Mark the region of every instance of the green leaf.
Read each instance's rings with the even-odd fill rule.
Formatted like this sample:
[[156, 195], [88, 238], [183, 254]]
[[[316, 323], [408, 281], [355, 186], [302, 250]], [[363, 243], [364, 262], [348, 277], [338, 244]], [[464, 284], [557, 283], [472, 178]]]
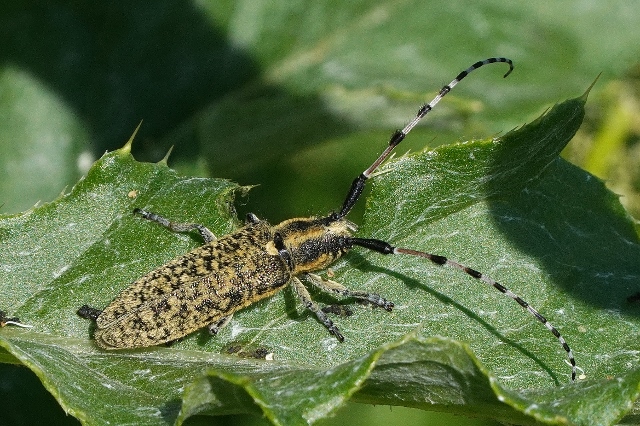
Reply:
[[[145, 121], [134, 150], [137, 159], [158, 159], [175, 144], [171, 165], [184, 174], [225, 177], [244, 184], [260, 184], [239, 207], [275, 221], [291, 216], [323, 213], [338, 206], [347, 186], [395, 127], [401, 126], [424, 98], [470, 62], [495, 54], [510, 56], [516, 63], [516, 72], [503, 82], [498, 69], [486, 68], [455, 89], [421, 127], [415, 130], [399, 152], [505, 131], [538, 115], [551, 101], [575, 95], [600, 71], [604, 75], [590, 98], [590, 122], [581, 130], [606, 135], [611, 126], [598, 118], [600, 113], [620, 119], [619, 109], [597, 99], [605, 91], [615, 93], [628, 111], [627, 99], [636, 92], [633, 77], [638, 55], [637, 3], [576, 0], [561, 2], [514, 2], [479, 0], [470, 5], [446, 0], [416, 1], [307, 2], [218, 0], [199, 2], [1, 2], [0, 17], [3, 59], [0, 72], [0, 205], [2, 213], [17, 212], [51, 199], [71, 187], [101, 153], [117, 148], [141, 119]], [[45, 389], [29, 387], [17, 371], [36, 378], [25, 369], [6, 365], [0, 373], [0, 410], [3, 424], [11, 422], [11, 415], [53, 418], [33, 397]], [[614, 181], [634, 182], [633, 146], [625, 144], [626, 171], [617, 164], [615, 172], [601, 176], [613, 191], [629, 201], [634, 195]], [[572, 162], [578, 165], [589, 149], [579, 140], [574, 140]], [[380, 407], [368, 411], [372, 417], [402, 416], [399, 410]], [[248, 141], [246, 152], [233, 154], [242, 162], [218, 162], [242, 146], [238, 141]], [[358, 210], [350, 218], [361, 225]], [[480, 267], [473, 256], [462, 259]], [[455, 250], [446, 248], [445, 254], [458, 256]], [[482, 258], [493, 260], [489, 249]], [[271, 96], [273, 103], [264, 102], [263, 96]]]
[[[640, 289], [639, 243], [633, 226], [615, 197], [596, 179], [556, 157], [582, 122], [584, 97], [557, 105], [537, 121], [502, 137], [447, 146], [389, 162], [375, 182], [358, 235], [385, 239], [396, 245], [449, 255], [499, 280], [544, 313], [570, 343], [583, 374], [576, 384], [567, 383], [570, 371], [557, 340], [513, 301], [459, 272], [407, 256], [387, 256], [356, 250], [334, 265], [335, 279], [351, 288], [378, 292], [397, 304], [393, 313], [355, 305], [352, 316], [334, 318], [347, 340], [340, 345], [286, 290], [235, 315], [230, 325], [213, 338], [204, 331], [195, 333], [172, 346], [110, 352], [98, 349], [90, 340], [91, 325], [74, 313], [82, 303], [104, 307], [132, 280], [200, 243], [197, 235], [177, 235], [131, 214], [133, 207], [144, 207], [175, 220], [204, 223], [220, 236], [237, 227], [229, 202], [241, 188], [229, 181], [180, 177], [164, 164], [137, 163], [129, 154], [129, 146], [103, 156], [69, 194], [41, 207], [1, 219], [1, 308], [34, 328], [3, 327], [0, 331], [0, 347], [34, 371], [67, 412], [87, 424], [178, 424], [195, 414], [263, 413], [273, 424], [307, 424], [330, 415], [348, 399], [359, 402], [408, 406], [492, 418], [511, 423], [613, 424], [631, 409], [638, 396], [640, 377], [637, 348], [639, 308], [626, 299]], [[270, 353], [271, 361], [231, 355], [231, 347], [244, 347], [246, 355]], [[316, 301], [335, 303], [330, 296], [314, 294]]]

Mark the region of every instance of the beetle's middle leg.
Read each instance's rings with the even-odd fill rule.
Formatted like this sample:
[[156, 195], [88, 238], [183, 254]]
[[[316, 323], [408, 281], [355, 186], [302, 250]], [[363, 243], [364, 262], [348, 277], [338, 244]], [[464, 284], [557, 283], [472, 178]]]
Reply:
[[233, 314], [229, 314], [231, 315], [225, 316], [208, 325], [208, 329], [210, 334], [212, 335], [216, 335], [222, 328], [229, 324], [233, 316]]
[[344, 338], [335, 324], [331, 320], [312, 299], [308, 291], [301, 281], [297, 277], [293, 277], [291, 282], [297, 295], [305, 307], [313, 312], [321, 323], [328, 329], [330, 333], [336, 337], [340, 342], [344, 342]]

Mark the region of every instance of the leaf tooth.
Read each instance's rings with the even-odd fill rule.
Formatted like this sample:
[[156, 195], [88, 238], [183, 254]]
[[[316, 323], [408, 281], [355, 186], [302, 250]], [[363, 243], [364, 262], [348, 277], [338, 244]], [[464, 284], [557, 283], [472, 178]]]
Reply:
[[168, 150], [164, 157], [157, 163], [160, 165], [168, 166], [168, 160], [171, 154], [174, 147], [173, 144]]
[[136, 135], [142, 124], [142, 119], [140, 122], [129, 139], [125, 144], [119, 151], [124, 154], [130, 154], [133, 141]]

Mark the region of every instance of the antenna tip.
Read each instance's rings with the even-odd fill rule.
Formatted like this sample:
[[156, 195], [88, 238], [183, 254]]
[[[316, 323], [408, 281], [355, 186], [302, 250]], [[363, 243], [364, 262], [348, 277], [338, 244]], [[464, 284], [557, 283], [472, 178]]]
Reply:
[[503, 78], [505, 78], [510, 75], [514, 68], [514, 66], [513, 64], [509, 59], [508, 63], [510, 68], [509, 69], [504, 75]]

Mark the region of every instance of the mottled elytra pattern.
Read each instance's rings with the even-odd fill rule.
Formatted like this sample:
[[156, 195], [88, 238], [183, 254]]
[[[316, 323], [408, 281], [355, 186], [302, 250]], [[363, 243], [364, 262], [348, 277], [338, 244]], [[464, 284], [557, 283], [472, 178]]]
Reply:
[[312, 299], [301, 278], [323, 291], [362, 300], [391, 312], [395, 304], [380, 296], [362, 291], [353, 291], [334, 281], [324, 278], [312, 272], [324, 270], [356, 245], [383, 254], [403, 254], [426, 259], [436, 264], [453, 267], [494, 288], [514, 300], [545, 326], [558, 340], [566, 352], [572, 367], [572, 381], [576, 375], [576, 363], [571, 349], [555, 327], [542, 315], [521, 298], [494, 280], [475, 270], [442, 256], [405, 248], [399, 248], [380, 240], [353, 237], [356, 226], [345, 218], [360, 197], [366, 182], [422, 118], [427, 115], [446, 94], [472, 71], [490, 63], [508, 63], [507, 77], [513, 69], [512, 61], [506, 58], [494, 57], [473, 64], [440, 90], [434, 99], [421, 107], [416, 115], [404, 128], [393, 133], [385, 150], [370, 166], [353, 181], [341, 209], [324, 217], [294, 218], [273, 226], [249, 213], [245, 227], [218, 239], [204, 225], [175, 223], [159, 215], [140, 209], [133, 212], [177, 232], [198, 231], [206, 244], [144, 275], [124, 290], [102, 311], [84, 305], [77, 311], [80, 316], [96, 321], [95, 341], [101, 348], [116, 349], [151, 346], [173, 341], [205, 326], [214, 334], [228, 323], [236, 311], [275, 293], [290, 284], [303, 305], [314, 313], [319, 321], [341, 342], [345, 338], [327, 314], [336, 310], [319, 307]]
[[96, 319], [97, 329], [95, 335], [96, 343], [108, 349], [149, 346], [174, 340], [210, 324], [217, 323], [237, 310], [271, 295], [289, 282], [291, 275], [284, 266], [282, 259], [277, 253], [269, 253], [266, 247], [273, 239], [272, 227], [263, 221], [251, 224], [233, 233], [202, 246], [162, 266], [136, 281], [119, 295]]

